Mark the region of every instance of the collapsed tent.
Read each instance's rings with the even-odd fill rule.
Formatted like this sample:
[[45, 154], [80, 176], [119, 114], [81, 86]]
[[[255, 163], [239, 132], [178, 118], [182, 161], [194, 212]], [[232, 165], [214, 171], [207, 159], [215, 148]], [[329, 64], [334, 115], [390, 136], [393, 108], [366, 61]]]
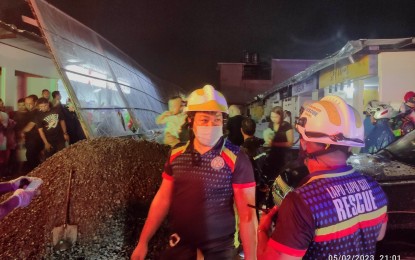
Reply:
[[50, 49], [67, 91], [76, 108], [85, 130], [90, 137], [107, 136], [123, 136], [149, 133], [158, 127], [155, 123], [155, 117], [166, 109], [166, 102], [170, 96], [178, 95], [181, 89], [177, 86], [159, 79], [148, 72], [120, 50], [94, 31], [77, 21], [43, 0], [32, 0], [29, 1], [47, 45]]

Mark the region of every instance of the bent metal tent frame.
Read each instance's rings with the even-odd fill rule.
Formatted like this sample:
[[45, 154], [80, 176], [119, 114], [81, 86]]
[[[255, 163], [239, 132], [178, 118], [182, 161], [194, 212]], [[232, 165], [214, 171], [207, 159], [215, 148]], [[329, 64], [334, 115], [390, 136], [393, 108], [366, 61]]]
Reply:
[[97, 33], [43, 0], [30, 0], [29, 2], [45, 41], [50, 50], [63, 81], [66, 89], [74, 104], [85, 129], [90, 137], [107, 136], [124, 136], [133, 135], [132, 128], [138, 129], [138, 133], [146, 135], [159, 128], [155, 123], [155, 118], [166, 109], [166, 101], [168, 97], [179, 94], [182, 90], [175, 85], [159, 79], [152, 75], [112, 44]]
[[329, 56], [313, 64], [306, 69], [282, 82], [275, 85], [267, 91], [259, 95], [252, 101], [247, 104], [255, 103], [259, 100], [267, 99], [283, 88], [303, 81], [314, 75], [316, 73], [330, 66], [335, 66], [340, 63], [345, 61], [353, 64], [359, 57], [369, 54], [377, 54], [383, 51], [390, 51], [406, 49], [413, 49], [415, 45], [415, 38], [411, 37], [412, 38], [384, 39], [364, 39], [349, 41], [340, 50]]

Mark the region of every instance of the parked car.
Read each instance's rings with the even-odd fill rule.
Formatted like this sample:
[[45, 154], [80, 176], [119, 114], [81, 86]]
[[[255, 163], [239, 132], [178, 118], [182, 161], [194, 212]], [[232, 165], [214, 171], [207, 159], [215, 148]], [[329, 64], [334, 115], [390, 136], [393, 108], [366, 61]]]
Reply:
[[385, 239], [378, 244], [378, 255], [399, 255], [402, 257], [415, 257], [415, 131], [412, 131], [375, 154], [359, 154], [351, 156], [348, 161], [353, 167], [359, 170], [364, 174], [372, 176], [382, 186], [388, 197], [388, 227]]

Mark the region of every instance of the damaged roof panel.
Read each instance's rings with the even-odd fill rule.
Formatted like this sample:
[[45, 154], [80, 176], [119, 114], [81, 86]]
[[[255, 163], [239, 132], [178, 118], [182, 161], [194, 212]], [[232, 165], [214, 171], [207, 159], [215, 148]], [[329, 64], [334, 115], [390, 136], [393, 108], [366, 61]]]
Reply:
[[51, 52], [64, 81], [69, 95], [73, 100], [84, 125], [88, 130], [90, 136], [121, 136], [133, 134], [133, 129], [139, 129], [139, 133], [145, 133], [160, 127], [155, 124], [155, 118], [166, 109], [166, 102], [169, 96], [177, 95], [182, 90], [177, 86], [159, 79], [144, 69], [116, 47], [94, 31], [77, 21], [43, 0], [30, 0], [30, 5], [34, 14], [38, 21], [40, 29]]

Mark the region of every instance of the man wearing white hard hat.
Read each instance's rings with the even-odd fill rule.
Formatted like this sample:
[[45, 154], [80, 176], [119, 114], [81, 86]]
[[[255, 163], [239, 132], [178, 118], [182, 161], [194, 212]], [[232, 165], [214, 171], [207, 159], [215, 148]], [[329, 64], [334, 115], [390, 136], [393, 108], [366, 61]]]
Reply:
[[188, 116], [191, 136], [187, 143], [172, 150], [164, 169], [162, 183], [151, 205], [147, 219], [140, 236], [138, 245], [134, 251], [131, 259], [144, 259], [147, 253], [148, 242], [159, 227], [165, 217], [169, 214], [169, 223], [173, 234], [170, 238], [170, 247], [163, 259], [196, 259], [196, 252], [207, 260], [233, 259], [235, 252], [234, 244], [235, 224], [235, 205], [239, 220], [240, 237], [244, 246], [245, 259], [256, 259], [256, 232], [257, 222], [254, 208], [247, 207], [247, 204], [255, 204], [255, 180], [249, 157], [237, 146], [223, 138], [223, 118], [228, 112], [227, 102], [223, 95], [209, 85], [192, 92], [188, 98], [187, 105], [185, 109]]
[[276, 213], [276, 208], [262, 218], [258, 230], [258, 259], [330, 259], [334, 257], [352, 256], [364, 256], [374, 260], [377, 241], [383, 239], [385, 233], [387, 220], [387, 197], [376, 181], [369, 177], [361, 174], [346, 164], [350, 147], [364, 147], [363, 125], [358, 112], [339, 97], [333, 96], [327, 96], [317, 102], [308, 105], [296, 123], [296, 127], [301, 136], [300, 143], [306, 157], [305, 162], [310, 174], [303, 179], [295, 190], [288, 193], [284, 199], [279, 210], [275, 230], [271, 233], [270, 227], [272, 215]]

